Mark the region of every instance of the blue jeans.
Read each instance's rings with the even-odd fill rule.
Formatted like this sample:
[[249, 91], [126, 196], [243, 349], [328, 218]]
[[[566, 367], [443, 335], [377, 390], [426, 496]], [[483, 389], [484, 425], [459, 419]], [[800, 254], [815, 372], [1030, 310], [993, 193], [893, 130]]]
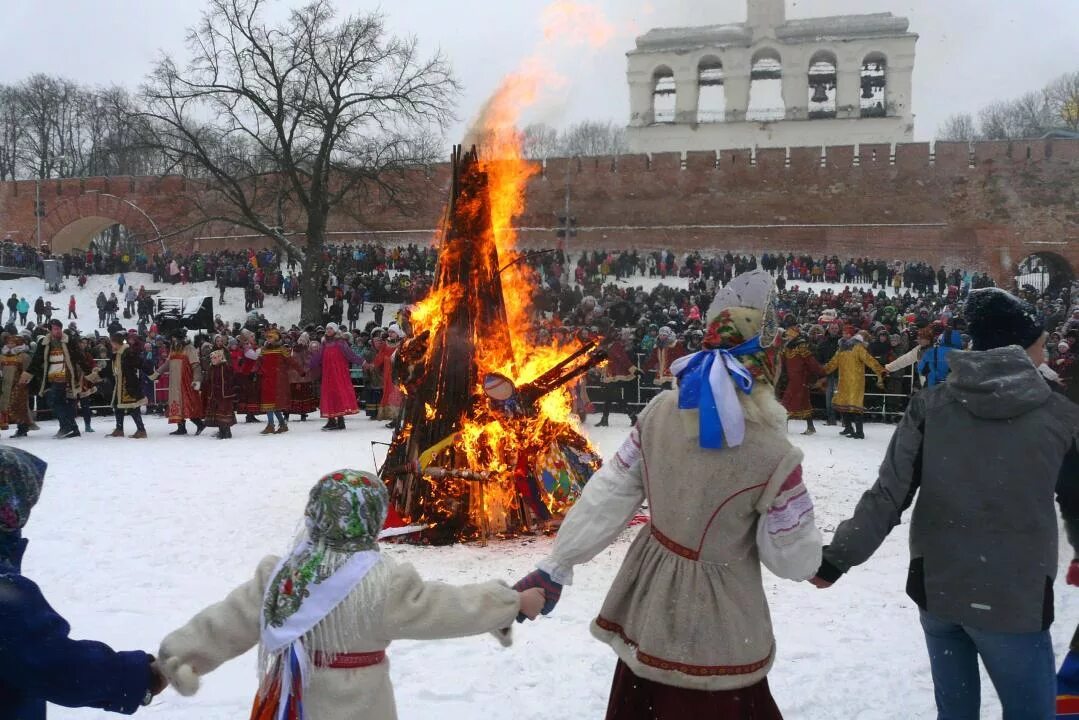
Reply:
[[1051, 639], [1048, 631], [1029, 633], [1005, 633], [985, 631], [955, 624], [922, 611], [921, 620], [929, 654], [939, 720], [979, 720], [981, 698], [978, 659], [980, 657], [1001, 701], [1004, 720], [1055, 720], [1056, 672]]
[[74, 400], [67, 398], [68, 387], [66, 383], [50, 383], [46, 391], [46, 403], [59, 422], [59, 429], [65, 431], [76, 430]]
[[267, 413], [267, 424], [272, 429], [275, 425], [275, 417], [278, 424], [285, 425], [286, 423], [282, 412], [274, 410]]

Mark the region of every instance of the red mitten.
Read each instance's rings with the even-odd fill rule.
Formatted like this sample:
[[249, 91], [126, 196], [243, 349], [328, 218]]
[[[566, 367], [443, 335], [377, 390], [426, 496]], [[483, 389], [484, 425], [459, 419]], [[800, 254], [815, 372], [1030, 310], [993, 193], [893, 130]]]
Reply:
[[1070, 564], [1067, 572], [1066, 581], [1068, 585], [1079, 587], [1079, 559], [1074, 559]]

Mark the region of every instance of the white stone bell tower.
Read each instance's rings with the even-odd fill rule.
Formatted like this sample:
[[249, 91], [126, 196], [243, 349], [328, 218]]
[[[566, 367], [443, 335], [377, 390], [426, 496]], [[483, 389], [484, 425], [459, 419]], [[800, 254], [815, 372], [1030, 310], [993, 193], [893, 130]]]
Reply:
[[747, 0], [747, 24], [751, 29], [758, 30], [774, 29], [784, 24], [786, 20], [785, 15], [785, 0]]

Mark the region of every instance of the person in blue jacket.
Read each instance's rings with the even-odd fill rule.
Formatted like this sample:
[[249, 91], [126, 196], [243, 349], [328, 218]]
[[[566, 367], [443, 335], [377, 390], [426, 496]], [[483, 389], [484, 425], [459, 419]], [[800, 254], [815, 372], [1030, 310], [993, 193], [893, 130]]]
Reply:
[[918, 364], [918, 373], [927, 378], [927, 387], [932, 387], [945, 381], [950, 371], [948, 356], [953, 351], [963, 349], [962, 333], [957, 328], [946, 328], [939, 338], [935, 346], [924, 354]]
[[0, 720], [45, 720], [47, 702], [73, 708], [86, 707], [131, 715], [168, 685], [151, 655], [140, 651], [116, 652], [101, 642], [72, 640], [69, 636], [70, 626], [47, 602], [37, 585], [21, 574], [21, 561], [27, 545], [21, 532], [40, 493], [47, 463], [33, 455], [11, 447], [0, 447]]

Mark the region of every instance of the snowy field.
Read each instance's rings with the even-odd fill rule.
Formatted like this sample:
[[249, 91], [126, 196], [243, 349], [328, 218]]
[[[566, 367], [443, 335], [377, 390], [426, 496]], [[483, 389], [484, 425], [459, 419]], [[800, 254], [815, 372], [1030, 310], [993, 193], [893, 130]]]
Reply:
[[[37, 581], [54, 607], [72, 622], [74, 636], [101, 639], [118, 648], [155, 650], [164, 635], [250, 577], [262, 555], [283, 552], [297, 527], [310, 485], [323, 473], [344, 466], [372, 469], [389, 431], [368, 420], [350, 419], [346, 434], [319, 433], [320, 421], [292, 422], [288, 435], [259, 437], [260, 425], [237, 425], [233, 441], [221, 442], [209, 436], [167, 437], [167, 423], [157, 417], [148, 420], [149, 441], [105, 438], [111, 423], [99, 418], [96, 434], [65, 441], [51, 440], [52, 422], [19, 444], [50, 462], [44, 494], [28, 526], [27, 575]], [[786, 717], [795, 720], [910, 720], [934, 718], [931, 681], [916, 609], [904, 594], [907, 529], [899, 527], [871, 561], [826, 591], [765, 576], [778, 640], [778, 659], [768, 681]], [[557, 718], [602, 718], [615, 659], [610, 649], [590, 637], [588, 630], [636, 528], [578, 572], [576, 585], [567, 588], [554, 615], [516, 628], [514, 647], [503, 650], [489, 636], [437, 643], [397, 642], [389, 650], [401, 717], [406, 720], [547, 720]], [[807, 482], [816, 499], [819, 524], [827, 535], [852, 509], [861, 492], [872, 480], [893, 428], [869, 424], [864, 443], [837, 437], [837, 428], [823, 428], [816, 437], [791, 436], [806, 452]], [[513, 583], [548, 552], [552, 540], [543, 538], [441, 548], [386, 546], [386, 553], [415, 565], [424, 577], [460, 584], [498, 577]], [[138, 716], [172, 720], [236, 720], [247, 717], [256, 685], [254, 652], [208, 676], [198, 697], [184, 699], [169, 690]], [[1063, 654], [1079, 612], [1079, 594], [1058, 580], [1056, 647]], [[629, 428], [625, 418], [617, 415], [611, 428], [589, 431], [606, 455], [611, 454]], [[107, 717], [94, 711], [51, 708], [49, 718], [67, 720]], [[986, 681], [984, 717], [999, 717], [999, 705]], [[1069, 553], [1062, 547], [1061, 579]]]

